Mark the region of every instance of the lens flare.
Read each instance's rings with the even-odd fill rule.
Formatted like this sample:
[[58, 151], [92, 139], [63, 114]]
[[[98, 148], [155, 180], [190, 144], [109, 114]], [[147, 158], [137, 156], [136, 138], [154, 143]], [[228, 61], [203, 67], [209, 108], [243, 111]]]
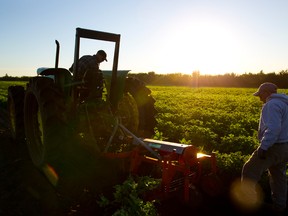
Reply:
[[59, 177], [58, 176], [58, 175], [54, 169], [53, 167], [48, 164], [43, 167], [43, 171], [46, 176], [52, 185], [56, 186], [58, 182]]
[[262, 190], [260, 186], [255, 182], [251, 180], [239, 181], [241, 180], [236, 180], [231, 184], [230, 193], [231, 198], [236, 207], [245, 212], [250, 212], [255, 211], [259, 209], [263, 201], [264, 195]]

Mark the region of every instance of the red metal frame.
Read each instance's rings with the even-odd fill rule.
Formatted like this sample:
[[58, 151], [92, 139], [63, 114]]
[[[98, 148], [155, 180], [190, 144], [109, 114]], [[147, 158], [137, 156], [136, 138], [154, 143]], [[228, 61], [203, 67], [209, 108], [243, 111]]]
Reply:
[[202, 165], [204, 160], [209, 160], [210, 164], [209, 174], [216, 174], [217, 170], [216, 159], [215, 154], [208, 155], [202, 154], [202, 157], [197, 157], [197, 153], [200, 151], [195, 147], [191, 145], [185, 145], [185, 149], [180, 154], [175, 151], [170, 152], [164, 151], [157, 149], [153, 149], [161, 156], [162, 160], [149, 156], [149, 152], [140, 146], [135, 148], [131, 152], [119, 153], [105, 153], [106, 156], [112, 158], [130, 158], [130, 172], [134, 174], [139, 174], [139, 168], [141, 164], [146, 163], [153, 164], [161, 168], [162, 172], [161, 187], [161, 191], [164, 198], [168, 198], [172, 187], [173, 181], [177, 180], [178, 174], [184, 179], [183, 188], [183, 198], [184, 202], [189, 202], [190, 196], [189, 191], [190, 185], [194, 185], [200, 183], [201, 177], [204, 174]]

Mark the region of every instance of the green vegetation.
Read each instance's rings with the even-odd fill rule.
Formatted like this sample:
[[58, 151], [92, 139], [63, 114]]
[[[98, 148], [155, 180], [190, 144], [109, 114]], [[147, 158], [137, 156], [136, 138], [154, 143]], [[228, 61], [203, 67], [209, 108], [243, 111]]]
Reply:
[[149, 86], [156, 101], [156, 108], [159, 113], [157, 117], [158, 122], [157, 129], [158, 133], [160, 132], [163, 139], [176, 142], [184, 141], [188, 144], [192, 144], [196, 146], [201, 146], [208, 151], [219, 151], [226, 153], [240, 151], [244, 154], [249, 154], [255, 149], [255, 145], [258, 141], [254, 139], [258, 124], [258, 120], [261, 108], [261, 104], [258, 98], [251, 96], [255, 89], [233, 88], [199, 88], [177, 87], [169, 87]]
[[[155, 139], [191, 144], [198, 147], [204, 153], [208, 153], [215, 152], [220, 173], [231, 178], [239, 177], [243, 165], [250, 155], [258, 146], [257, 134], [258, 122], [262, 104], [258, 98], [251, 95], [257, 88], [243, 88], [201, 87], [197, 88], [178, 86], [156, 86], [150, 85], [148, 87], [156, 101], [155, 105], [158, 112], [156, 117], [157, 121], [157, 126], [155, 129]], [[155, 212], [155, 207], [153, 202], [144, 202], [138, 192], [141, 188], [139, 182], [129, 178], [126, 182], [115, 187], [114, 200], [108, 200], [102, 196], [101, 204], [103, 208], [110, 212], [112, 205], [114, 215], [129, 215], [130, 213], [151, 211], [152, 216]], [[7, 100], [7, 90], [9, 85], [20, 85], [25, 86], [27, 82], [16, 82], [0, 81], [0, 107], [6, 108]], [[141, 179], [140, 181], [145, 180], [145, 184], [149, 184], [153, 183], [154, 179]], [[288, 90], [280, 89], [279, 93], [287, 93]], [[266, 186], [267, 188], [267, 181], [265, 181]]]
[[[195, 145], [205, 152], [216, 152], [219, 163], [220, 169], [230, 171], [240, 171], [243, 164], [246, 159], [254, 150], [258, 145], [257, 135], [258, 121], [262, 104], [258, 98], [251, 96], [257, 88], [213, 88], [207, 87], [197, 88], [169, 86], [147, 86], [151, 89], [152, 94], [156, 101], [155, 105], [158, 112], [155, 138], [174, 142], [178, 142]], [[27, 82], [0, 81], [0, 101], [2, 109], [6, 107], [7, 93], [8, 86], [13, 85], [21, 85], [25, 86]], [[280, 92], [287, 92], [280, 89]]]
[[[251, 94], [256, 91], [256, 88], [220, 88], [201, 87], [197, 88], [168, 86], [154, 86], [149, 86], [156, 101], [155, 106], [158, 111], [157, 120], [157, 126], [155, 129], [155, 138], [168, 141], [185, 143], [195, 145], [205, 153], [215, 152], [217, 157], [219, 170], [239, 175], [242, 167], [244, 163], [252, 152], [257, 148], [258, 144], [257, 135], [258, 121], [262, 105], [259, 99]], [[5, 107], [7, 98], [7, 89], [9, 85], [19, 84], [24, 86], [27, 82], [8, 82], [0, 81], [0, 97], [1, 107]], [[279, 92], [285, 93], [288, 91], [280, 88]]]
[[27, 82], [25, 81], [0, 81], [0, 108], [6, 108], [7, 104], [7, 97], [8, 91], [8, 87], [14, 85], [18, 85], [25, 86]]
[[[277, 72], [264, 73], [262, 70], [258, 73], [247, 73], [241, 74], [229, 73], [222, 75], [201, 75], [200, 71], [195, 71], [190, 74], [173, 73], [169, 74], [156, 74], [155, 72], [128, 74], [128, 76], [136, 78], [144, 82], [148, 85], [152, 85], [157, 86], [161, 85], [168, 86], [178, 86], [201, 87], [228, 87], [257, 88], [261, 83], [266, 82], [272, 82], [276, 84], [279, 88], [287, 88], [288, 84], [287, 82], [288, 78], [288, 69], [282, 70], [276, 73]], [[28, 81], [30, 77], [25, 76], [19, 77], [14, 77], [7, 75], [0, 77], [0, 81]]]
[[[170, 141], [191, 144], [198, 147], [205, 152], [216, 152], [219, 169], [223, 172], [233, 173], [233, 175], [240, 175], [241, 168], [250, 155], [258, 146], [257, 134], [258, 124], [262, 103], [257, 97], [252, 96], [252, 93], [256, 91], [256, 88], [210, 88], [206, 87], [200, 88], [196, 88], [168, 86], [149, 86], [156, 101], [156, 109], [158, 110], [156, 134], [155, 138]], [[280, 89], [279, 92], [286, 93], [287, 90]]]
[[102, 195], [98, 202], [99, 206], [105, 209], [105, 213], [102, 215], [124, 216], [128, 216], [133, 215], [138, 216], [145, 215], [154, 216], [158, 215], [157, 210], [154, 204], [157, 200], [147, 201], [142, 201], [146, 193], [155, 189], [160, 185], [160, 181], [154, 179], [147, 176], [139, 177], [138, 178], [130, 176], [123, 184], [115, 186], [115, 191], [113, 195], [114, 200], [110, 200]]

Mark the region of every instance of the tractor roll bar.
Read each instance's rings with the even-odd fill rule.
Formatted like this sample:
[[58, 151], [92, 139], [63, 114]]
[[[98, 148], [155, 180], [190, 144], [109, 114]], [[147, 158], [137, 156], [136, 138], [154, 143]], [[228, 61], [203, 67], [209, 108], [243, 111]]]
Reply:
[[111, 42], [115, 42], [114, 56], [113, 61], [112, 74], [110, 92], [110, 102], [113, 108], [117, 105], [113, 103], [116, 101], [116, 91], [117, 91], [116, 87], [117, 77], [118, 61], [119, 57], [120, 39], [120, 34], [109, 33], [105, 32], [86, 29], [80, 28], [76, 28], [75, 48], [74, 57], [74, 66], [73, 70], [74, 72], [73, 76], [74, 80], [77, 73], [79, 55], [80, 43], [80, 38], [84, 38], [91, 39], [107, 41]]
[[79, 37], [91, 39], [104, 40], [104, 41], [119, 42], [120, 40], [120, 35], [118, 34], [116, 34], [104, 32], [92, 30], [80, 28], [76, 28], [76, 35], [77, 33]]

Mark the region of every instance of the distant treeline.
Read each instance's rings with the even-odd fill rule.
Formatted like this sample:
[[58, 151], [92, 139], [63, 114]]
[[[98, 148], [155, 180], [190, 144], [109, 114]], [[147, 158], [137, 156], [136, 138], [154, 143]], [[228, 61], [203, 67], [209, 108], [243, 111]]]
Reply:
[[276, 84], [280, 88], [288, 88], [288, 70], [284, 70], [277, 73], [274, 72], [270, 73], [264, 73], [261, 71], [258, 73], [246, 73], [241, 75], [237, 75], [233, 73], [226, 74], [222, 75], [202, 75], [198, 72], [194, 72], [191, 74], [183, 74], [179, 73], [169, 74], [157, 74], [153, 72], [146, 73], [130, 74], [129, 76], [138, 78], [144, 82], [149, 85], [157, 85], [180, 86], [205, 87], [236, 87], [257, 88], [261, 83], [266, 82], [272, 82]]
[[[279, 72], [264, 73], [262, 70], [258, 73], [247, 73], [239, 75], [234, 73], [229, 73], [222, 75], [202, 75], [198, 72], [194, 72], [190, 74], [175, 73], [171, 74], [158, 74], [154, 72], [142, 73], [138, 73], [128, 74], [128, 76], [137, 78], [142, 81], [148, 85], [156, 85], [179, 86], [204, 87], [236, 87], [257, 88], [261, 83], [266, 82], [272, 82], [276, 84], [279, 88], [288, 88], [288, 70], [283, 70]], [[12, 77], [7, 75], [0, 77], [0, 81], [28, 81], [30, 77], [26, 76], [20, 77]]]
[[26, 76], [18, 77], [13, 77], [6, 74], [5, 76], [1, 77], [0, 76], [0, 81], [28, 81], [30, 77]]

